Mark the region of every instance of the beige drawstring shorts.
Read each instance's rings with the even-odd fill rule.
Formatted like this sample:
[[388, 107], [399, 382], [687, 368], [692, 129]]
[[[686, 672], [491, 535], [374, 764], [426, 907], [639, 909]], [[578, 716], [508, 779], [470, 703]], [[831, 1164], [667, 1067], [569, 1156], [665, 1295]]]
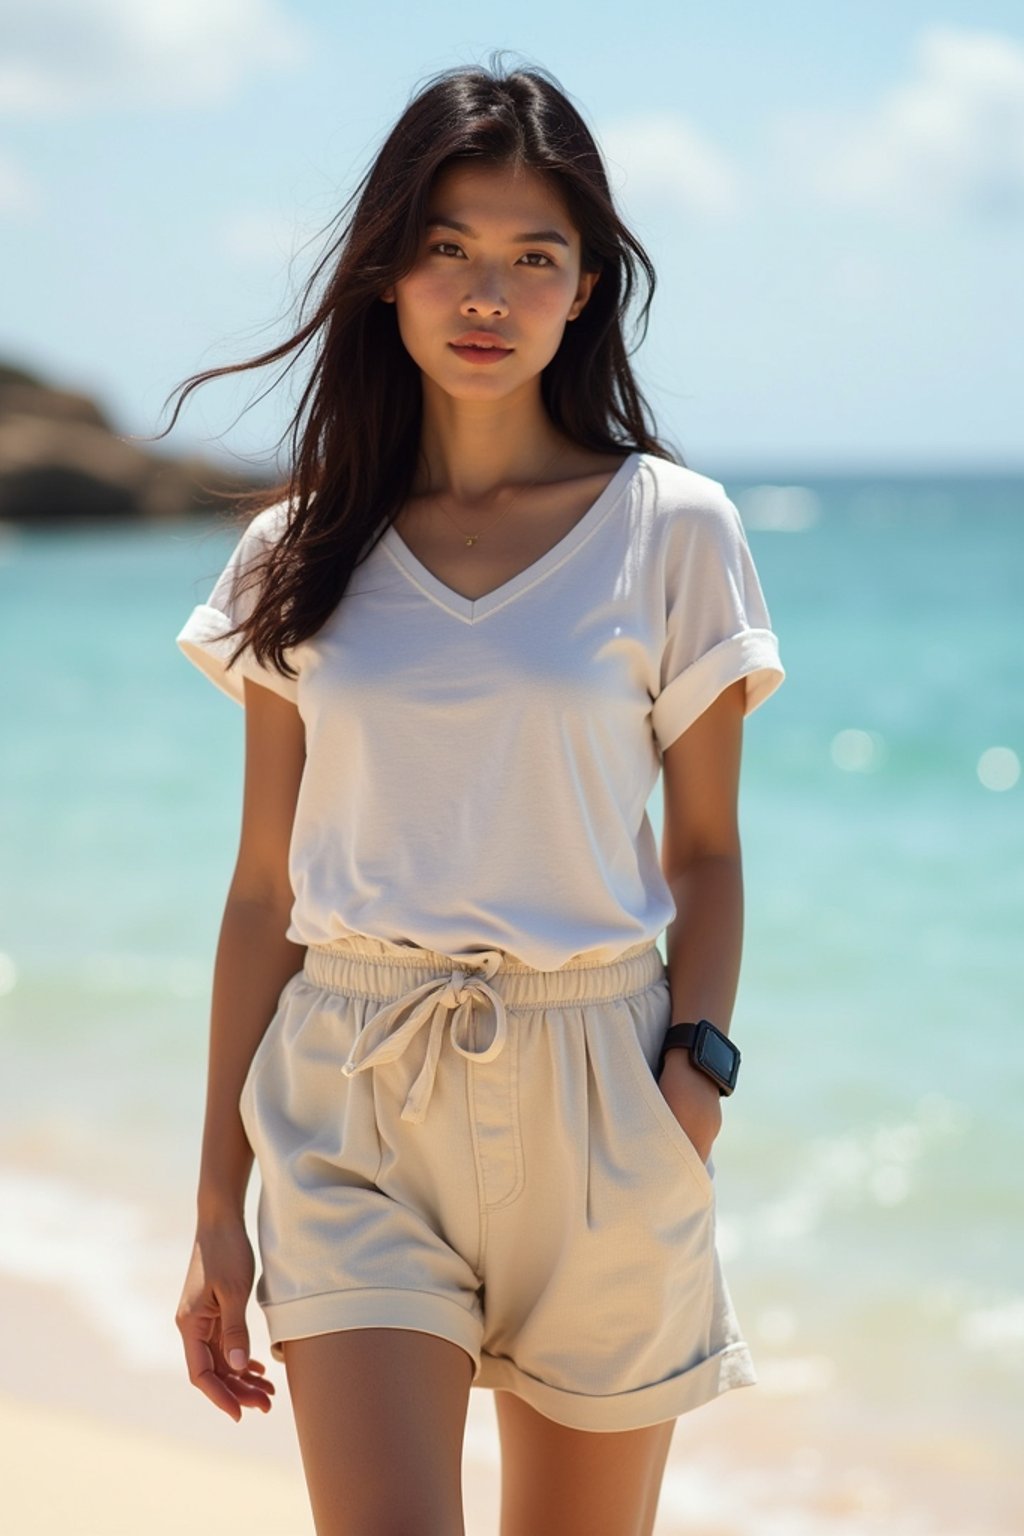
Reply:
[[473, 1386], [511, 1391], [554, 1421], [588, 1431], [626, 1430], [668, 1420], [757, 1377], [739, 1328], [716, 1249], [714, 1161], [704, 1163], [664, 1097], [653, 1073], [671, 1009], [666, 967], [654, 942], [637, 944], [611, 964], [576, 963], [542, 972], [491, 949], [454, 956], [351, 934], [331, 944], [308, 947], [303, 968], [288, 980], [241, 1089], [240, 1113], [260, 1171], [257, 1238], [262, 1267], [256, 1290], [276, 1360], [284, 1360], [280, 1341], [346, 1329], [388, 1326], [430, 1332], [462, 1346], [474, 1362]]

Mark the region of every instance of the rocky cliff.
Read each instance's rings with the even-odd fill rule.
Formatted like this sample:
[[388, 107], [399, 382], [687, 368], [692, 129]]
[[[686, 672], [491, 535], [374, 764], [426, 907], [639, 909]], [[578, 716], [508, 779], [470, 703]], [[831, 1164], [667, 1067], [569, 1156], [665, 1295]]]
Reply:
[[55, 386], [25, 370], [0, 362], [0, 520], [51, 522], [66, 520], [125, 518], [170, 518], [226, 505], [210, 492], [250, 489], [269, 483], [268, 479], [239, 472], [226, 465], [194, 455], [175, 455], [121, 435], [91, 397]]

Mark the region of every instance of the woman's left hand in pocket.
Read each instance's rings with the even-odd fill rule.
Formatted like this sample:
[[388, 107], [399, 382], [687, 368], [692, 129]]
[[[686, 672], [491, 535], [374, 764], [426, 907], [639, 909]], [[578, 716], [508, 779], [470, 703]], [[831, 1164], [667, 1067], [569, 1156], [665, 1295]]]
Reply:
[[695, 1147], [702, 1161], [706, 1163], [721, 1127], [723, 1118], [721, 1095], [715, 1082], [693, 1062], [688, 1052], [681, 1049], [672, 1049], [666, 1053], [664, 1067], [658, 1081], [659, 1087], [681, 1127]]

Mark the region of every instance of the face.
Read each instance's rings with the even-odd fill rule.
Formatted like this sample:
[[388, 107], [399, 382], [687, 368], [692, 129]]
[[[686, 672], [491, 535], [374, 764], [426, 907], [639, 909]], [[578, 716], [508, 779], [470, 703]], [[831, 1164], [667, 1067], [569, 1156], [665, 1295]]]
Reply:
[[[583, 310], [598, 275], [580, 272], [580, 239], [557, 192], [535, 172], [458, 165], [448, 167], [435, 180], [427, 208], [427, 224], [413, 269], [381, 296], [396, 305], [398, 327], [404, 345], [425, 376], [451, 396], [469, 399], [503, 396], [537, 376], [556, 354], [566, 326]], [[451, 343], [473, 330], [492, 333], [512, 350], [483, 354], [456, 350]], [[473, 360], [482, 355], [494, 358], [491, 362]]]

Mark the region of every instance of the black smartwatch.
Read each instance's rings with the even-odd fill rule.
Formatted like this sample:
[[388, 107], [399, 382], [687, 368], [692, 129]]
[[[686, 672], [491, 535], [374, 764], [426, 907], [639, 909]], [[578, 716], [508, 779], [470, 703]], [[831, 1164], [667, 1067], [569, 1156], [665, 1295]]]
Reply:
[[694, 1064], [715, 1081], [722, 1095], [729, 1095], [733, 1092], [737, 1079], [741, 1053], [734, 1043], [708, 1019], [700, 1021], [674, 1024], [667, 1030], [660, 1053], [656, 1075], [660, 1078], [664, 1065], [665, 1057], [669, 1049], [680, 1047], [689, 1049]]

